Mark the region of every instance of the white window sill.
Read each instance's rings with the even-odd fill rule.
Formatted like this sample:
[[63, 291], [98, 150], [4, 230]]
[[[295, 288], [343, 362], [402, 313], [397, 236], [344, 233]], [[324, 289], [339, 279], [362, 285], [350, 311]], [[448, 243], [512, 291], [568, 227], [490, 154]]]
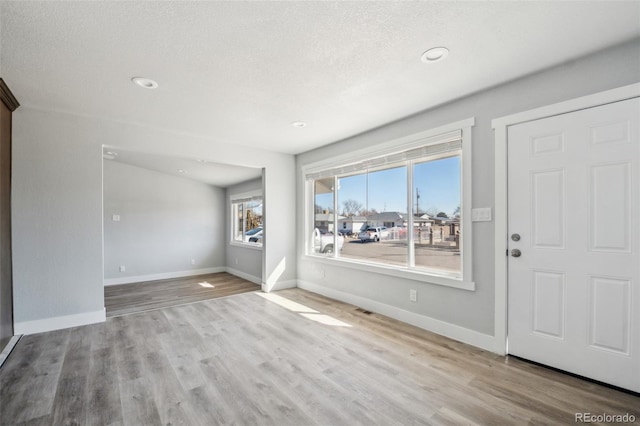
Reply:
[[367, 272], [377, 274], [382, 274], [421, 282], [455, 288], [470, 291], [475, 291], [475, 282], [471, 281], [464, 281], [458, 278], [455, 278], [444, 275], [438, 275], [423, 271], [404, 268], [396, 266], [388, 266], [375, 263], [370, 263], [342, 258], [325, 257], [320, 255], [304, 255], [303, 258], [310, 261], [324, 263], [329, 265], [343, 267]]
[[260, 252], [263, 248], [263, 244], [249, 243], [245, 243], [234, 241], [230, 242], [231, 247], [232, 246], [246, 248], [254, 250], [260, 250]]

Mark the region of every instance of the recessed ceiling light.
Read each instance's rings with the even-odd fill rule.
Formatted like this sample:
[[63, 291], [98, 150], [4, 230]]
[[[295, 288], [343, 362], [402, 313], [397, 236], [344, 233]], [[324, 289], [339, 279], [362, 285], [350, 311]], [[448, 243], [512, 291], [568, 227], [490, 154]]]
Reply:
[[180, 173], [184, 174], [185, 172], [186, 174], [186, 171], [182, 169], [181, 169], [176, 170]]
[[131, 79], [133, 83], [143, 88], [148, 89], [154, 89], [158, 87], [158, 83], [153, 80], [147, 78], [141, 77], [135, 77]]
[[448, 55], [449, 51], [446, 47], [435, 47], [424, 52], [421, 57], [421, 61], [425, 63], [432, 63], [437, 62], [444, 59]]
[[109, 151], [107, 151], [106, 154], [112, 156], [117, 156], [118, 154], [117, 152]]
[[298, 128], [303, 128], [307, 126], [307, 123], [302, 121], [291, 122], [291, 126]]
[[207, 163], [207, 160], [203, 159], [198, 159], [197, 162], [202, 163]]

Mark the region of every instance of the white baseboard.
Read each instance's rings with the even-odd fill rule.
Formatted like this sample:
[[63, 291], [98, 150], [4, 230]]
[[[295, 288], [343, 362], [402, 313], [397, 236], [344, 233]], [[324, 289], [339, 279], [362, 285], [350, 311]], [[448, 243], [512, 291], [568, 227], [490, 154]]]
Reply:
[[96, 311], [70, 315], [48, 318], [37, 320], [17, 322], [14, 323], [14, 330], [15, 334], [21, 334], [26, 335], [62, 329], [102, 322], [106, 321], [106, 309]]
[[159, 280], [177, 278], [208, 274], [213, 273], [226, 272], [228, 268], [222, 267], [212, 267], [208, 268], [164, 273], [145, 275], [132, 276], [106, 279], [103, 280], [104, 286], [116, 285], [134, 283], [138, 282]]
[[8, 357], [22, 336], [23, 335], [15, 335], [11, 337], [11, 338], [4, 348], [0, 354], [0, 368], [1, 368]]
[[298, 280], [298, 287], [313, 292], [363, 308], [398, 320], [435, 333], [494, 353], [496, 345], [494, 336], [487, 335], [473, 330], [405, 310], [376, 301], [323, 286], [307, 281]]
[[268, 285], [266, 283], [262, 283], [262, 291], [267, 292], [276, 291], [285, 289], [294, 288], [298, 286], [298, 281], [296, 280], [289, 280], [287, 281], [283, 281]]
[[257, 277], [241, 271], [232, 268], [226, 267], [226, 272], [230, 274], [254, 283], [259, 285], [263, 284], [261, 278]]

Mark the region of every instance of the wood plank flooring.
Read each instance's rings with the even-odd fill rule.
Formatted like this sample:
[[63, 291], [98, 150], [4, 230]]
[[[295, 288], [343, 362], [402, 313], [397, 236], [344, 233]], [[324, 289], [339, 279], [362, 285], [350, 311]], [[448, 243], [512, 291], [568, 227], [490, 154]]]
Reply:
[[612, 389], [515, 359], [502, 357], [375, 314], [366, 315], [352, 306], [298, 289], [267, 294], [256, 292], [112, 318], [103, 323], [23, 337], [0, 372], [0, 423], [15, 425], [158, 425], [162, 424], [205, 425], [229, 424], [248, 425], [465, 425], [574, 424], [575, 412], [631, 414], [640, 422], [640, 397]]
[[210, 299], [259, 290], [260, 286], [246, 280], [230, 274], [223, 272], [218, 273], [187, 277], [109, 286], [105, 286], [105, 299], [106, 315], [109, 317], [156, 309]]

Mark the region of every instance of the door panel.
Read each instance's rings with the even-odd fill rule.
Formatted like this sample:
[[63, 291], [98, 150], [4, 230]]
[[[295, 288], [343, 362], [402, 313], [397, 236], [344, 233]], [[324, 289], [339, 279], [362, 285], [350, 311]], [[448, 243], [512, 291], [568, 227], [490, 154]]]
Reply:
[[509, 235], [517, 233], [521, 239], [509, 241], [509, 250], [520, 249], [520, 257], [509, 256], [508, 315], [508, 351], [512, 354], [631, 390], [640, 391], [640, 190], [638, 173], [640, 161], [639, 136], [640, 100], [633, 99], [511, 126], [508, 130], [508, 211]]
[[565, 305], [564, 301], [565, 287], [565, 277], [562, 273], [543, 271], [533, 271], [532, 288], [532, 292], [533, 332], [562, 339], [564, 336], [564, 331]]
[[[590, 201], [589, 221], [590, 251], [613, 251], [630, 252], [630, 227], [631, 214], [630, 210], [631, 186], [631, 162], [622, 162], [618, 163], [597, 165], [590, 167], [590, 185], [589, 189]], [[613, 222], [617, 226], [610, 226]]]
[[531, 176], [532, 186], [531, 190], [532, 200], [532, 235], [534, 247], [543, 248], [555, 248], [560, 249], [564, 247], [565, 214], [564, 202], [565, 198], [564, 169], [556, 169], [558, 170], [534, 171]]
[[590, 277], [590, 295], [589, 326], [590, 345], [597, 348], [617, 352], [629, 356], [629, 335], [631, 320], [630, 312], [631, 290], [629, 280], [614, 279], [603, 277]]

